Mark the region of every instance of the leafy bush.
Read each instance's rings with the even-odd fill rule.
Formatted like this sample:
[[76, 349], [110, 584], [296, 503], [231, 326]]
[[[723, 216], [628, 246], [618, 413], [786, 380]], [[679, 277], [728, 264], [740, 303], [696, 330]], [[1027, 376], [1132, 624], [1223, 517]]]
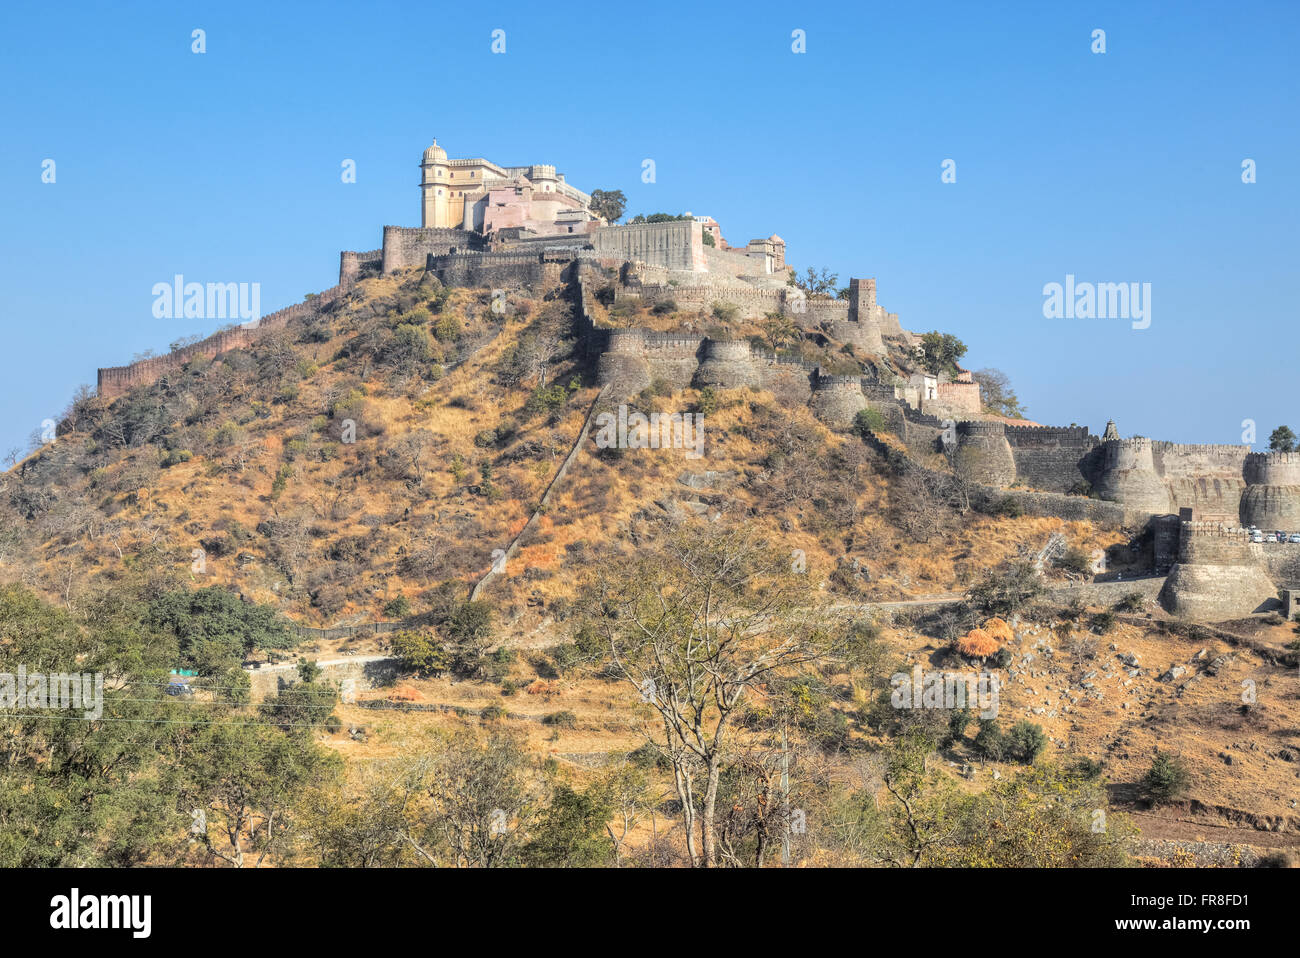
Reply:
[[1007, 744], [1006, 739], [995, 720], [980, 719], [979, 724], [979, 729], [973, 743], [976, 752], [985, 758], [992, 761], [1000, 761], [1007, 755]]
[[853, 423], [853, 431], [864, 439], [870, 434], [877, 434], [885, 431], [885, 421], [881, 412], [873, 407], [869, 407], [856, 412]]
[[440, 317], [434, 326], [433, 333], [435, 338], [440, 342], [446, 343], [458, 341], [462, 334], [462, 326], [458, 318], [449, 314]]
[[1099, 634], [1105, 635], [1112, 631], [1115, 625], [1115, 616], [1112, 612], [1106, 611], [1095, 614], [1092, 618], [1090, 624], [1091, 630]]
[[171, 466], [190, 461], [193, 457], [191, 450], [181, 449], [169, 451], [163, 458], [160, 464], [163, 468], [170, 468]]
[[982, 611], [993, 615], [1004, 616], [1014, 613], [1042, 593], [1044, 588], [1036, 569], [1028, 562], [1016, 562], [999, 569], [990, 571], [973, 586], [970, 593], [972, 604]]
[[1024, 515], [1023, 507], [1015, 497], [1007, 495], [996, 501], [988, 510], [988, 514], [995, 517], [1018, 518]]
[[1176, 799], [1185, 794], [1190, 783], [1190, 772], [1183, 760], [1176, 756], [1157, 750], [1153, 763], [1141, 782], [1144, 795], [1153, 803], [1157, 804]]
[[739, 315], [739, 307], [730, 303], [714, 302], [711, 307], [711, 312], [714, 318], [721, 322], [726, 323], [734, 322]]
[[566, 403], [571, 393], [561, 384], [554, 384], [549, 387], [538, 387], [529, 398], [524, 407], [527, 414], [533, 416], [554, 411]]
[[1009, 757], [1026, 764], [1032, 764], [1047, 745], [1047, 738], [1041, 727], [1026, 720], [1021, 720], [1014, 725], [1006, 737], [1006, 750]]
[[1055, 565], [1062, 570], [1082, 575], [1090, 575], [1092, 570], [1092, 559], [1086, 551], [1077, 547], [1071, 547], [1055, 560]]
[[409, 599], [404, 595], [399, 595], [383, 605], [383, 614], [386, 618], [395, 619], [405, 618], [411, 614], [412, 609]]
[[1145, 604], [1145, 598], [1140, 592], [1134, 592], [1125, 595], [1115, 606], [1117, 611], [1126, 612], [1137, 612], [1141, 610]]
[[700, 390], [695, 406], [695, 411], [700, 414], [708, 416], [713, 414], [718, 409], [718, 397], [716, 392], [712, 386], [706, 386]]
[[545, 715], [542, 720], [545, 725], [567, 728], [574, 728], [577, 724], [577, 717], [574, 712], [566, 710], [563, 710]]

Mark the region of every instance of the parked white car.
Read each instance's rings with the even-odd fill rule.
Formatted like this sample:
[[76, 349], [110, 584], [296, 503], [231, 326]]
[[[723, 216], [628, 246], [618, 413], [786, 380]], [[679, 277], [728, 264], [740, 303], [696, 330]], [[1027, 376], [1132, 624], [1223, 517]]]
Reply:
[[1263, 534], [1258, 531], [1256, 531], [1251, 534], [1251, 543], [1261, 543], [1265, 542]]

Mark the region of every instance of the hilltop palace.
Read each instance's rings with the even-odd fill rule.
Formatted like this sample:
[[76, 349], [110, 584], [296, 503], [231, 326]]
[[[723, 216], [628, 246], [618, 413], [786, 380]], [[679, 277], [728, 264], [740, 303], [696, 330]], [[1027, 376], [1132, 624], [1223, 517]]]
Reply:
[[[569, 184], [553, 165], [503, 166], [482, 158], [451, 159], [436, 141], [421, 156], [420, 228], [385, 226], [379, 250], [341, 253], [339, 285], [296, 305], [163, 356], [99, 371], [99, 395], [108, 399], [157, 380], [199, 355], [209, 356], [247, 346], [263, 332], [332, 307], [359, 279], [419, 266], [451, 286], [527, 289], [536, 293], [566, 288], [573, 299], [582, 349], [595, 360], [597, 379], [614, 396], [631, 397], [659, 379], [674, 387], [769, 388], [785, 403], [806, 402], [831, 429], [848, 429], [859, 411], [872, 407], [909, 449], [919, 453], [945, 452], [958, 476], [1017, 501], [1026, 512], [1133, 527], [1144, 525], [1154, 533], [1157, 571], [1171, 570], [1160, 597], [1170, 611], [1197, 619], [1226, 619], [1278, 603], [1276, 584], [1300, 585], [1300, 545], [1268, 548], [1242, 540], [1239, 525], [1300, 530], [1300, 453], [1253, 453], [1248, 446], [1182, 445], [1139, 437], [1121, 439], [1112, 422], [1100, 438], [1082, 426], [1052, 427], [1001, 419], [984, 412], [978, 383], [964, 370], [953, 376], [894, 372], [888, 358], [914, 351], [919, 338], [876, 302], [876, 280], [851, 278], [847, 300], [808, 295], [788, 282], [785, 241], [774, 235], [732, 248], [712, 218], [690, 215], [668, 222], [610, 225], [591, 206], [591, 196]], [[598, 289], [616, 302], [673, 304], [673, 310], [709, 312], [715, 304], [729, 304], [743, 321], [781, 314], [818, 341], [851, 350], [869, 373], [847, 377], [766, 351], [747, 340], [714, 339], [693, 330], [667, 333], [594, 324], [588, 309]]]

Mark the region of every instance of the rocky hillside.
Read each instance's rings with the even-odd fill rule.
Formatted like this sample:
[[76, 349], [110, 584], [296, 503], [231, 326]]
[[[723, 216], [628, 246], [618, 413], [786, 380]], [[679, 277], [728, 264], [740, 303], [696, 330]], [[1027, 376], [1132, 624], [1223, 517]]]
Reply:
[[[1143, 568], [1151, 546], [1118, 529], [971, 507], [938, 453], [919, 468], [889, 436], [830, 431], [807, 410], [761, 391], [649, 388], [630, 404], [635, 411], [702, 414], [703, 450], [601, 448], [583, 426], [611, 406], [577, 337], [570, 289], [535, 296], [446, 287], [419, 269], [362, 280], [347, 296], [241, 350], [190, 362], [181, 372], [107, 403], [86, 393], [73, 400], [54, 440], [5, 474], [0, 492], [0, 573], [76, 613], [109, 588], [152, 599], [176, 589], [222, 586], [301, 625], [336, 626], [400, 620], [441, 640], [465, 630], [452, 614], [497, 564], [476, 595], [491, 626], [475, 629], [485, 657], [450, 680], [440, 667], [412, 671], [398, 689], [376, 689], [340, 709], [345, 728], [367, 724], [368, 709], [400, 709], [364, 740], [336, 730], [323, 740], [351, 760], [391, 757], [427, 731], [488, 714], [520, 729], [537, 752], [582, 770], [643, 744], [644, 710], [624, 686], [573, 665], [583, 591], [597, 574], [698, 528], [743, 529], [785, 555], [806, 581], [805, 607], [844, 615], [871, 636], [871, 655], [827, 667], [815, 691], [800, 691], [826, 782], [862, 769], [859, 750], [887, 748], [905, 730], [878, 710], [896, 670], [983, 665], [955, 644], [994, 613], [1011, 618], [1015, 633], [995, 643], [998, 666], [1008, 670], [1000, 721], [1038, 726], [1052, 762], [1100, 762], [1115, 802], [1133, 801], [1156, 748], [1181, 752], [1194, 772], [1184, 813], [1150, 819], [1151, 834], [1173, 843], [1199, 828], [1241, 845], [1252, 831], [1277, 830], [1294, 838], [1299, 715], [1295, 694], [1269, 693], [1262, 707], [1238, 709], [1242, 681], [1271, 689], [1283, 670], [1290, 628], [1254, 623], [1242, 634], [1172, 631], [1140, 593], [1116, 601], [1069, 589], [1088, 578], [1094, 556], [1108, 554], [1112, 569]], [[955, 788], [974, 794], [1015, 773], [1016, 759], [960, 731], [939, 752]], [[600, 308], [600, 323], [707, 329], [728, 318]], [[395, 650], [376, 635], [360, 642], [309, 642], [296, 653], [322, 659], [338, 651], [385, 653]], [[807, 337], [788, 346], [815, 362], [857, 363], [834, 344]], [[1036, 576], [1031, 561], [1053, 537], [1060, 547]], [[550, 725], [542, 703], [556, 696], [568, 718]], [[1024, 596], [1006, 593], [1017, 575], [1035, 580]], [[733, 323], [729, 337], [771, 333]], [[517, 707], [521, 687], [539, 694]]]

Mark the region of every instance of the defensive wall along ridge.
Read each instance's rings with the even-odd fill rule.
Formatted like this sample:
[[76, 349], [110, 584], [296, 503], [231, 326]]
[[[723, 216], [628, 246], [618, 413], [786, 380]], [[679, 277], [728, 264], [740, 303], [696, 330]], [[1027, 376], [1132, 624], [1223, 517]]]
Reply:
[[[182, 369], [187, 363], [251, 345], [266, 332], [309, 317], [344, 297], [361, 278], [422, 266], [447, 285], [548, 291], [567, 284], [576, 300], [582, 347], [595, 362], [598, 383], [611, 398], [634, 396], [657, 380], [674, 387], [759, 388], [805, 403], [832, 429], [851, 429], [859, 412], [874, 407], [911, 449], [947, 451], [955, 471], [984, 489], [1014, 492], [1033, 510], [1124, 521], [1181, 514], [1230, 526], [1300, 529], [1300, 453], [1252, 453], [1247, 446], [1177, 444], [1140, 437], [1120, 438], [1113, 425], [1099, 438], [1084, 427], [1019, 426], [984, 418], [978, 384], [969, 379], [912, 384], [830, 374], [822, 367], [770, 353], [745, 341], [635, 328], [598, 328], [589, 314], [593, 282], [616, 274], [615, 301], [673, 302], [677, 308], [708, 310], [715, 302], [733, 305], [746, 320], [780, 313], [805, 330], [819, 330], [867, 355], [884, 355], [888, 344], [911, 347], [917, 338], [878, 304], [875, 279], [851, 277], [848, 300], [807, 297], [772, 272], [772, 258], [705, 245], [699, 219], [593, 228], [579, 235], [527, 235], [519, 230], [488, 236], [466, 229], [385, 227], [379, 250], [341, 252], [338, 284], [316, 296], [165, 355], [98, 370], [98, 395], [111, 399]], [[1255, 553], [1249, 542], [1228, 548], [1219, 562], [1204, 562], [1205, 550], [1179, 548], [1173, 583], [1160, 595], [1168, 607], [1195, 611], [1198, 616], [1240, 611], [1251, 599], [1225, 600], [1223, 587], [1206, 599], [1210, 579], [1236, 582], [1240, 595], [1256, 597], [1266, 580], [1293, 579], [1300, 561]], [[1183, 530], [1169, 539], [1181, 543], [1194, 533]]]

